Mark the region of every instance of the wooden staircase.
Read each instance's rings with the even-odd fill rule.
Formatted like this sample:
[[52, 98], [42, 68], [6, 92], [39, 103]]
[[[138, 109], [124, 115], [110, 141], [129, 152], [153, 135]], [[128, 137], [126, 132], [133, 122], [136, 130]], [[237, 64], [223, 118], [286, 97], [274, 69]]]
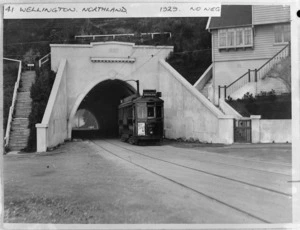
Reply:
[[35, 80], [35, 75], [36, 77], [35, 71], [25, 71], [21, 77], [21, 84], [17, 94], [16, 104], [14, 113], [11, 127], [11, 131], [9, 141], [9, 147], [10, 151], [19, 151], [23, 149], [27, 146], [27, 143], [30, 131], [28, 127], [29, 121], [29, 116], [31, 112], [31, 103], [32, 101], [30, 95], [30, 89]]

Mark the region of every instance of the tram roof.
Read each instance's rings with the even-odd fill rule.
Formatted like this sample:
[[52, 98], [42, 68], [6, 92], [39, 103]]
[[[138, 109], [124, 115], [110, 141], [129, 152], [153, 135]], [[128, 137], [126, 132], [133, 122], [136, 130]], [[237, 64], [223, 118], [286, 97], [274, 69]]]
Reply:
[[123, 99], [123, 103], [120, 104], [119, 107], [122, 107], [132, 103], [154, 102], [164, 102], [163, 100], [158, 97], [139, 96], [138, 97], [135, 93], [135, 95], [132, 95]]

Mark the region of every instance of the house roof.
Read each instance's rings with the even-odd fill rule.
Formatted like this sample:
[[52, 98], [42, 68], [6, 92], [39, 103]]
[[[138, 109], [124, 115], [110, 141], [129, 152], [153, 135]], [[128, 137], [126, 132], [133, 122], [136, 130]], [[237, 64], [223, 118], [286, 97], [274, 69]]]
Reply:
[[207, 27], [207, 29], [214, 29], [221, 28], [234, 27], [247, 25], [251, 25], [252, 23], [252, 6], [250, 5], [222, 5], [221, 10], [221, 17], [211, 17], [208, 22]]

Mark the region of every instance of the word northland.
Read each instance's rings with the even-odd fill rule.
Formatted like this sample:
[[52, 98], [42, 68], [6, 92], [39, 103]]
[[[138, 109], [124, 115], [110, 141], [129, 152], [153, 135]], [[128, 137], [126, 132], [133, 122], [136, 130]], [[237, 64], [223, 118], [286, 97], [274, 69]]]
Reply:
[[[56, 7], [51, 8], [47, 8], [43, 7], [44, 8], [34, 7], [20, 7], [20, 12], [45, 12], [49, 13], [64, 12], [77, 12], [77, 8]], [[87, 8], [82, 8], [81, 11], [84, 12], [112, 12], [112, 13], [117, 12], [126, 13], [127, 15], [127, 9], [124, 7], [117, 8], [113, 7], [112, 8], [108, 7], [89, 7]]]

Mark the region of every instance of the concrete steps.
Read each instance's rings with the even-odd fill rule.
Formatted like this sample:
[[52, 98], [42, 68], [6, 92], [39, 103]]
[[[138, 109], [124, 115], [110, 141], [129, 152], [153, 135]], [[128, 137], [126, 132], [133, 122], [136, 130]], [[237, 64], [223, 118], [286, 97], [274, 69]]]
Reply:
[[30, 89], [35, 80], [35, 71], [27, 71], [22, 73], [20, 85], [17, 95], [14, 114], [11, 126], [9, 143], [9, 147], [10, 151], [19, 151], [25, 148], [27, 145], [28, 138], [30, 133], [30, 129], [28, 128], [29, 122], [29, 116], [31, 112], [32, 100], [30, 96]]

